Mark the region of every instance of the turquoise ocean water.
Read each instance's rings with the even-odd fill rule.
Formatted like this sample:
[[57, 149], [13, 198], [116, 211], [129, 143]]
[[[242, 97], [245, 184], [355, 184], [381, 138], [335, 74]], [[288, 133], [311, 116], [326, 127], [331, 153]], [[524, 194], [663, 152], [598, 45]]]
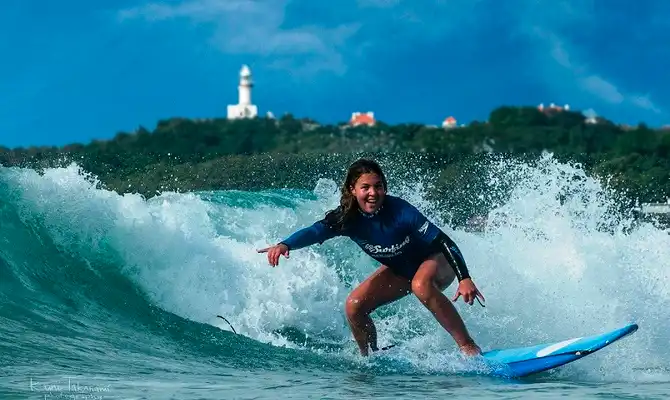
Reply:
[[[615, 199], [579, 169], [548, 159], [538, 167], [502, 162], [491, 174], [491, 190], [504, 181], [514, 181], [514, 189], [491, 211], [484, 233], [455, 230], [436, 216], [419, 180], [391, 187], [391, 192], [409, 199], [454, 238], [463, 251], [477, 284], [487, 298], [487, 307], [457, 305], [470, 330], [483, 349], [530, 345], [597, 333], [636, 321], [640, 331], [609, 347], [563, 368], [518, 380], [491, 377], [481, 362], [460, 358], [452, 340], [414, 297], [407, 297], [374, 313], [381, 345], [397, 343], [401, 346], [368, 358], [358, 356], [342, 311], [348, 291], [376, 268], [376, 264], [344, 237], [294, 252], [275, 269], [268, 266], [265, 256], [255, 251], [318, 219], [337, 203], [337, 182], [322, 180], [312, 190], [230, 191], [182, 194], [167, 193], [149, 200], [99, 189], [76, 165], [39, 174], [27, 169], [0, 168], [0, 399], [283, 399], [446, 398], [585, 398], [662, 399], [670, 395], [670, 235], [651, 224], [635, 224], [611, 211]], [[454, 286], [444, 292], [451, 297]]]

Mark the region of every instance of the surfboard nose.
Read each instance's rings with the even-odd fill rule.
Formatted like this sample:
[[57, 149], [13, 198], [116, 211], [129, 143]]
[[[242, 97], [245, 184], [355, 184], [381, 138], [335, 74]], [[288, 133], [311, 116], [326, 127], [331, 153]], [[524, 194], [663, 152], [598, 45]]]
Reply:
[[639, 329], [638, 323], [631, 323], [622, 327], [603, 333], [586, 337], [576, 337], [558, 342], [532, 346], [488, 351], [482, 354], [484, 358], [501, 367], [497, 369], [504, 376], [518, 377], [525, 376], [557, 367], [579, 359], [603, 348], [626, 336], [630, 335]]

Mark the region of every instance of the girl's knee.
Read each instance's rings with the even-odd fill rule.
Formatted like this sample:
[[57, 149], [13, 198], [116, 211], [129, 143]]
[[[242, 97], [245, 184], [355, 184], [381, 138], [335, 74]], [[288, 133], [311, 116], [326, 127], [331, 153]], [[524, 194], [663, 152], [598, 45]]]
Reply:
[[352, 318], [358, 316], [365, 315], [371, 311], [366, 310], [367, 308], [363, 299], [357, 296], [352, 293], [347, 298], [345, 304], [345, 312], [348, 318]]
[[411, 289], [413, 294], [421, 301], [425, 303], [430, 297], [432, 289], [433, 283], [431, 279], [428, 279], [416, 277], [411, 281]]

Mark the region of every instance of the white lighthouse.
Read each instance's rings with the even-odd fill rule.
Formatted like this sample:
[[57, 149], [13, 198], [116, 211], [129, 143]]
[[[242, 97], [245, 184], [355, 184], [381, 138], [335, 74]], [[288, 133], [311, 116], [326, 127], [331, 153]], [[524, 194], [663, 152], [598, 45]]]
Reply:
[[257, 106], [251, 103], [251, 90], [253, 86], [250, 70], [247, 65], [243, 65], [240, 71], [240, 80], [238, 88], [238, 104], [232, 105], [228, 105], [227, 112], [227, 119], [251, 118], [255, 118], [258, 113]]

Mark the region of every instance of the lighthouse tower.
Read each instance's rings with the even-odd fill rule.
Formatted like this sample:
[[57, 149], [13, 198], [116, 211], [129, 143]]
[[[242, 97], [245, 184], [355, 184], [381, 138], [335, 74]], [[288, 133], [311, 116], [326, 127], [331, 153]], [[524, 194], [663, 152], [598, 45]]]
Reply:
[[232, 105], [228, 105], [227, 114], [228, 119], [251, 118], [255, 118], [258, 113], [257, 106], [251, 103], [251, 89], [253, 86], [250, 70], [247, 65], [243, 65], [240, 71], [240, 79], [238, 89], [238, 104]]

